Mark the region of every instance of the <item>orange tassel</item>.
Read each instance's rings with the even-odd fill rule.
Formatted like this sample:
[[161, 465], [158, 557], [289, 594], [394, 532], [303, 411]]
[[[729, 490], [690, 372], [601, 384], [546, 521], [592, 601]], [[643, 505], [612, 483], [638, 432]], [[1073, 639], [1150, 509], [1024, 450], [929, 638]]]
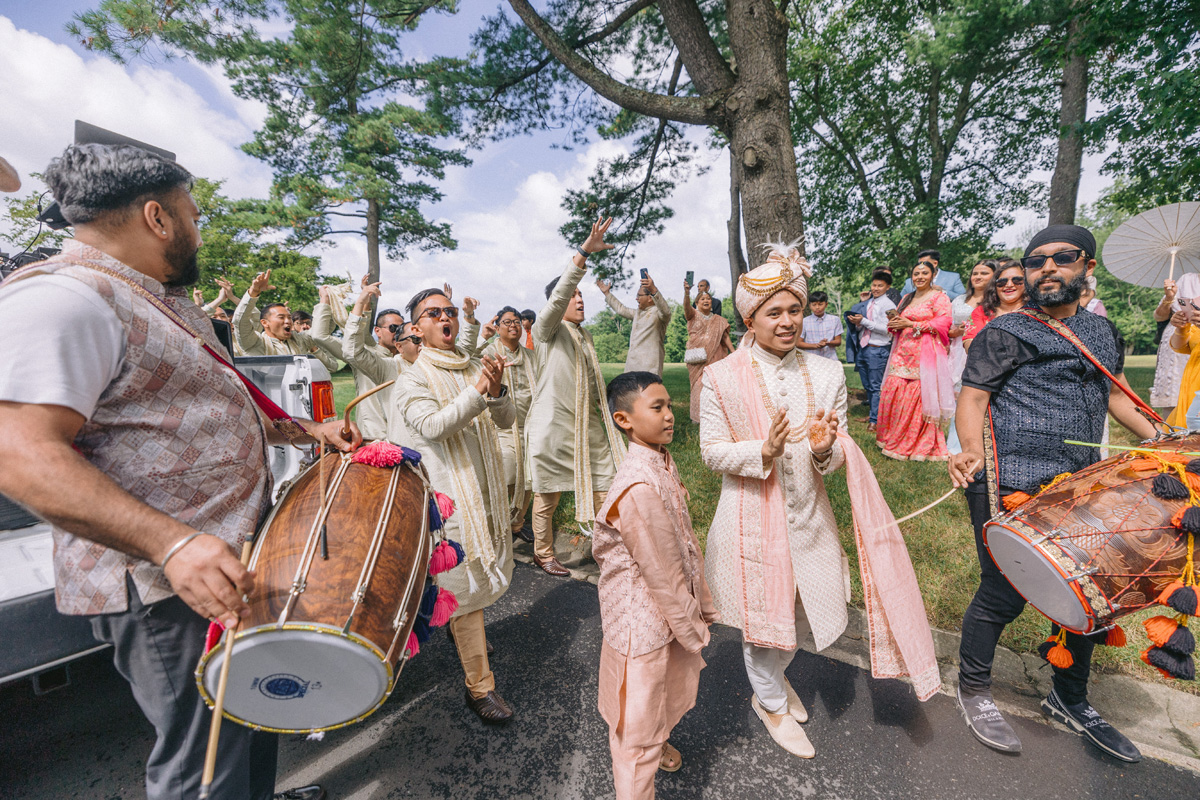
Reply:
[[[1175, 580], [1164, 588], [1158, 597], [1156, 598], [1155, 603], [1162, 605], [1168, 605], [1169, 596], [1177, 590], [1184, 588], [1184, 583], [1180, 580]], [[1183, 512], [1181, 511], [1177, 516]]]
[[1056, 642], [1054, 646], [1050, 648], [1046, 656], [1047, 661], [1052, 665], [1059, 668], [1064, 669], [1071, 667], [1074, 662], [1072, 654], [1065, 646], [1065, 641], [1066, 633], [1065, 629], [1060, 629], [1059, 634], [1051, 639]]
[[1178, 627], [1178, 623], [1175, 620], [1165, 616], [1159, 615], [1147, 619], [1143, 624], [1149, 638], [1155, 645], [1161, 647], [1167, 642]]
[[1003, 497], [1002, 502], [1006, 510], [1012, 511], [1019, 507], [1030, 500], [1031, 496], [1024, 492], [1018, 491]]
[[1181, 524], [1183, 515], [1188, 506], [1184, 506], [1179, 508], [1172, 517], [1170, 521], [1172, 527], [1179, 528]]
[[1189, 471], [1185, 473], [1188, 486], [1194, 492], [1200, 494], [1200, 475], [1198, 475]]
[[1118, 624], [1108, 630], [1104, 645], [1111, 647], [1124, 647], [1127, 643], [1127, 638], [1123, 629]]
[[1156, 669], [1164, 678], [1169, 680], [1174, 679], [1174, 676], [1159, 667], [1155, 666], [1149, 659], [1149, 653], [1152, 648], [1148, 647], [1141, 652], [1140, 656], [1144, 663]]

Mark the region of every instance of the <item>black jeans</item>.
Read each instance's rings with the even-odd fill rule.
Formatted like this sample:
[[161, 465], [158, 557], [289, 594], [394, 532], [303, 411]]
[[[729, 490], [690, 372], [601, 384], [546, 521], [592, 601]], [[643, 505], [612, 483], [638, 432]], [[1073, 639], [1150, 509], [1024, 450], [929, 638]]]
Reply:
[[[1012, 586], [997, 567], [983, 543], [983, 526], [991, 517], [988, 495], [978, 481], [966, 490], [966, 497], [974, 532], [981, 573], [980, 585], [964, 614], [960, 652], [960, 686], [971, 691], [990, 690], [992, 666], [996, 647], [1004, 627], [1018, 617], [1026, 605], [1026, 601]], [[1087, 637], [1068, 632], [1065, 645], [1075, 659], [1073, 665], [1067, 669], [1054, 668], [1053, 685], [1063, 703], [1074, 705], [1086, 701], [1091, 659], [1095, 643]], [[1052, 633], [1058, 633], [1058, 626], [1052, 626]]]

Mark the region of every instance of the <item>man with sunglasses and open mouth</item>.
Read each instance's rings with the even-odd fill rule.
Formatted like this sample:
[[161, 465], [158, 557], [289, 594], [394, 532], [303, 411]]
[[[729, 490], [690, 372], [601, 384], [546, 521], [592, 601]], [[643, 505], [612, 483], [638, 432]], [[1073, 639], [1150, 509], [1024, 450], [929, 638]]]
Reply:
[[[1017, 618], [1027, 602], [1002, 575], [982, 542], [983, 524], [1003, 508], [1015, 507], [1020, 492], [1032, 496], [1061, 473], [1073, 473], [1100, 460], [1099, 447], [1064, 444], [1064, 440], [1100, 442], [1108, 413], [1141, 439], [1153, 438], [1157, 430], [1091, 359], [1095, 359], [1118, 381], [1124, 368], [1124, 341], [1111, 321], [1080, 308], [1079, 299], [1095, 266], [1096, 240], [1087, 229], [1073, 225], [1052, 225], [1034, 236], [1022, 258], [1027, 301], [1024, 308], [995, 318], [977, 335], [969, 351], [956, 413], [956, 427], [964, 452], [950, 456], [949, 470], [956, 487], [986, 480], [987, 493], [966, 490], [981, 569], [981, 582], [963, 617], [958, 703], [972, 733], [986, 746], [1004, 752], [1020, 752], [1022, 744], [991, 698], [991, 671], [997, 643], [1005, 626]], [[1064, 640], [1074, 662], [1069, 667], [1054, 667], [1052, 692], [1041, 704], [1044, 712], [1111, 756], [1126, 762], [1140, 761], [1141, 753], [1127, 738], [1105, 721], [1086, 699], [1092, 653], [1103, 633], [1087, 637], [1068, 632]], [[985, 438], [995, 444], [985, 457]]]

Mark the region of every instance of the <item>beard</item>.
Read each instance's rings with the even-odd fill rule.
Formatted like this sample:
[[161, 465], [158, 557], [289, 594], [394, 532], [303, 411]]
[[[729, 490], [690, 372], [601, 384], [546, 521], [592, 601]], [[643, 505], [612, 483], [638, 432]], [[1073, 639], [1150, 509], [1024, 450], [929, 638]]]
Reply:
[[180, 237], [176, 237], [171, 243], [164, 255], [169, 268], [168, 278], [164, 285], [171, 287], [186, 287], [191, 286], [198, 282], [200, 275], [197, 256], [198, 248], [192, 246]]
[[1045, 307], [1056, 307], [1070, 304], [1079, 300], [1087, 284], [1087, 276], [1086, 271], [1081, 271], [1078, 275], [1066, 283], [1057, 282], [1057, 288], [1042, 289], [1036, 284], [1026, 284], [1028, 301], [1034, 305]]

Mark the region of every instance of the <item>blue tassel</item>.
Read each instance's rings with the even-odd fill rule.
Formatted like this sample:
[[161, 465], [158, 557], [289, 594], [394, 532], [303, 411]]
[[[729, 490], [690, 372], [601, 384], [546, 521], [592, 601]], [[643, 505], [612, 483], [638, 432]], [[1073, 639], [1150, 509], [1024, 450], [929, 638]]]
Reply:
[[457, 555], [458, 560], [458, 564], [462, 564], [466, 562], [465, 552], [460, 544], [453, 540], [446, 539], [445, 541], [450, 545]]
[[430, 627], [427, 619], [418, 616], [414, 622], [412, 632], [416, 637], [419, 644], [423, 644], [430, 638]]
[[415, 466], [421, 462], [421, 455], [418, 451], [402, 446], [401, 448], [403, 452], [405, 460]]
[[431, 495], [429, 499], [429, 530], [434, 531], [441, 530], [444, 524], [439, 511], [436, 499]]
[[432, 616], [435, 607], [439, 589], [431, 583], [427, 583], [422, 598], [418, 611], [418, 616], [428, 622]]

